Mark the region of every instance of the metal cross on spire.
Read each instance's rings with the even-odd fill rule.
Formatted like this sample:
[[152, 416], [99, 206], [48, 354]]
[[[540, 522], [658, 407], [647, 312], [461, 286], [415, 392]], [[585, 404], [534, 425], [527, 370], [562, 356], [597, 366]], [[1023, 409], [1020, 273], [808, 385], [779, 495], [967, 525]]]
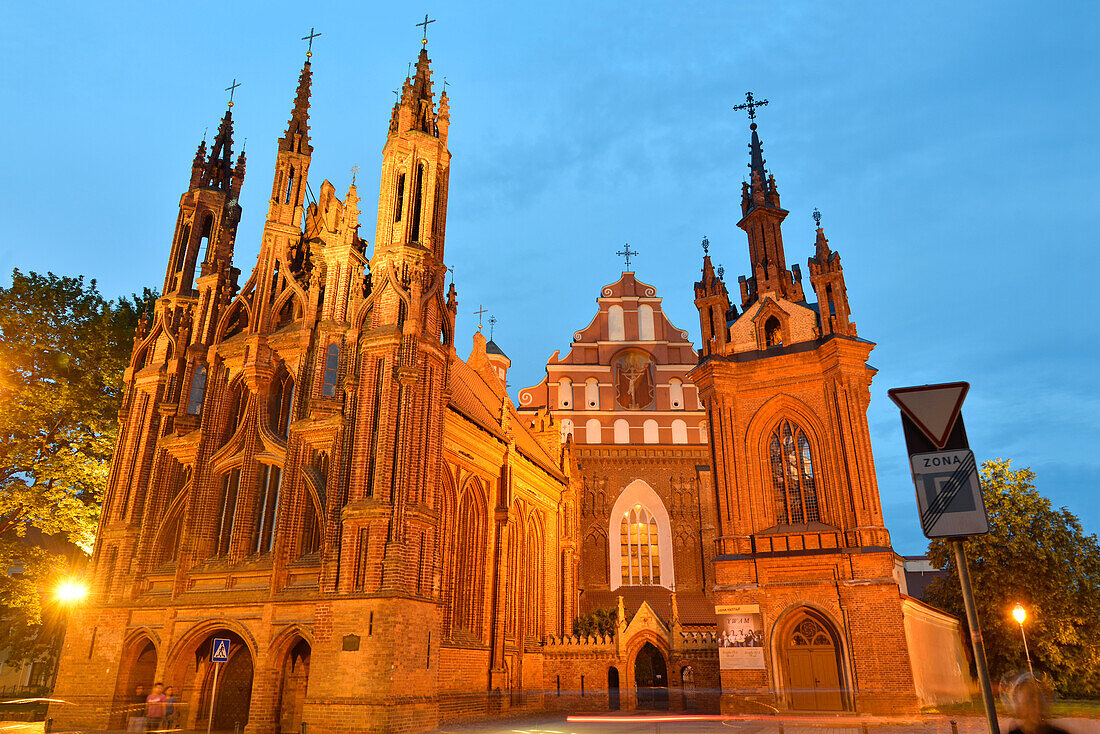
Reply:
[[446, 76], [444, 76], [443, 81], [443, 89], [445, 95], [446, 93], [448, 85], [449, 87], [449, 83], [447, 80]]
[[351, 167], [350, 171], [352, 178], [352, 185], [355, 185], [358, 172], [359, 172], [360, 168], [358, 164], [356, 164]]
[[494, 340], [493, 339], [494, 331], [495, 324], [497, 323], [497, 319], [492, 314], [488, 320], [490, 327], [490, 341]]
[[451, 285], [453, 285], [454, 279], [454, 266], [448, 267], [445, 266], [450, 276], [451, 281]]
[[308, 59], [312, 56], [311, 52], [313, 39], [323, 34], [319, 33], [316, 33], [314, 28], [311, 26], [311, 31], [309, 35], [301, 38], [301, 40], [307, 40], [308, 42], [307, 53], [306, 55]]
[[227, 87], [225, 91], [230, 91], [230, 97], [228, 105], [231, 108], [234, 104], [233, 100], [235, 92], [235, 89], [241, 86], [234, 77], [232, 85], [229, 87]]
[[751, 91], [746, 92], [746, 93], [746, 103], [734, 106], [732, 109], [736, 111], [744, 110], [748, 110], [748, 114], [750, 122], [754, 121], [756, 114], [756, 108], [762, 107], [768, 105], [768, 99], [757, 101], [755, 100]]
[[483, 325], [482, 322], [482, 316], [488, 311], [481, 305], [479, 305], [479, 310], [472, 313], [479, 316], [479, 321], [478, 330], [481, 330]]
[[704, 251], [705, 256], [709, 255], [709, 245], [710, 247], [709, 239], [704, 235], [701, 245]]
[[821, 222], [821, 214], [819, 210], [815, 207], [812, 215], [814, 220], [817, 227], [820, 228]]
[[620, 256], [624, 256], [625, 260], [625, 264], [627, 271], [629, 271], [630, 265], [630, 258], [635, 255], [640, 253], [637, 251], [631, 251], [629, 243], [626, 243], [624, 249], [617, 252], [616, 254]]
[[422, 45], [427, 45], [427, 27], [429, 23], [436, 22], [436, 19], [429, 19], [429, 16], [426, 12], [425, 16], [424, 21], [415, 25], [419, 27], [423, 27]]

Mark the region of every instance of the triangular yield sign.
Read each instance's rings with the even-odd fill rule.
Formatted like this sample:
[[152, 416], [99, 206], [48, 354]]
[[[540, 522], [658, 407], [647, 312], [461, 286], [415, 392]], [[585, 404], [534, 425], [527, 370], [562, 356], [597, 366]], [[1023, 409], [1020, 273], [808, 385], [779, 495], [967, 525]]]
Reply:
[[943, 449], [956, 422], [969, 387], [967, 382], [949, 383], [890, 389], [888, 395], [925, 435], [939, 448]]

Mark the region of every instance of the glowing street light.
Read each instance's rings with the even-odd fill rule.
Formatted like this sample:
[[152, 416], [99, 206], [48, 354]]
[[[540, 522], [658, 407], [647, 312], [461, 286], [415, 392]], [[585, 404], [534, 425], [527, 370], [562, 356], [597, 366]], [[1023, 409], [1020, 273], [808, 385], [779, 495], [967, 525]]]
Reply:
[[1024, 625], [1027, 615], [1026, 610], [1018, 602], [1012, 610], [1012, 615], [1019, 624], [1026, 657], [1029, 668], [1029, 673], [1034, 676], [1032, 664], [1026, 640], [1026, 635], [1024, 629]]
[[61, 582], [56, 590], [56, 598], [63, 603], [70, 604], [78, 602], [86, 597], [88, 593], [88, 588], [83, 584], [70, 578]]

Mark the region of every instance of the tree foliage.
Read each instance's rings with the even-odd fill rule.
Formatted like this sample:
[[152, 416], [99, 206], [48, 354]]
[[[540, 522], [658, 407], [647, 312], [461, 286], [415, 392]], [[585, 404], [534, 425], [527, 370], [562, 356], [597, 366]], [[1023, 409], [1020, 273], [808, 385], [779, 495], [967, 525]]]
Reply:
[[[1028, 670], [1019, 626], [1010, 613], [1017, 602], [1026, 609], [1025, 632], [1036, 674], [1045, 673], [1061, 695], [1100, 696], [1100, 546], [1095, 535], [1085, 534], [1078, 518], [1065, 508], [1057, 509], [1034, 488], [1035, 474], [1028, 468], [1013, 470], [1009, 461], [1000, 459], [984, 462], [979, 472], [990, 524], [990, 534], [966, 540], [966, 553], [991, 676], [995, 679], [1011, 671]], [[932, 540], [928, 551], [933, 564], [948, 571], [948, 575], [930, 584], [928, 601], [966, 620], [952, 547], [946, 540]]]
[[574, 635], [591, 636], [611, 636], [615, 633], [617, 621], [617, 609], [597, 609], [592, 612], [580, 615], [573, 623], [573, 631]]
[[42, 591], [62, 573], [67, 562], [59, 548], [75, 547], [89, 553], [93, 544], [100, 504], [116, 435], [123, 375], [133, 344], [134, 331], [141, 314], [151, 314], [156, 295], [147, 288], [142, 295], [108, 302], [101, 296], [94, 280], [16, 271], [8, 288], [0, 287], [0, 605], [13, 625], [15, 617], [30, 625], [39, 623]]

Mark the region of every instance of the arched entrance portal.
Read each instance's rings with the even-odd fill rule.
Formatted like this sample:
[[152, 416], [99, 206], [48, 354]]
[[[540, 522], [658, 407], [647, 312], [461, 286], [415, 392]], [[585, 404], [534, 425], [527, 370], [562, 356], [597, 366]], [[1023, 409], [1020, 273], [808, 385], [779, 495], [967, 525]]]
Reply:
[[619, 674], [618, 669], [612, 666], [608, 670], [608, 686], [609, 710], [620, 710]]
[[840, 671], [839, 642], [831, 626], [817, 615], [805, 611], [798, 614], [788, 627], [781, 642], [786, 680], [791, 708], [797, 710], [835, 711], [844, 710], [844, 699]]
[[637, 695], [637, 709], [654, 709], [667, 710], [669, 706], [668, 697], [668, 682], [666, 664], [663, 656], [657, 648], [651, 643], [647, 642], [639, 651], [635, 659], [635, 680]]
[[310, 645], [304, 639], [300, 639], [291, 648], [282, 667], [279, 695], [278, 713], [279, 731], [285, 734], [296, 734], [301, 731], [303, 707], [307, 691], [311, 650]]
[[214, 638], [230, 638], [229, 662], [220, 664], [222, 669], [218, 672], [217, 691], [214, 701], [212, 729], [219, 731], [232, 731], [238, 727], [242, 730], [247, 723], [251, 698], [253, 678], [253, 659], [247, 646], [238, 634], [225, 630], [219, 630], [209, 634], [195, 651], [195, 674], [199, 688], [196, 728], [204, 727], [210, 715], [210, 704], [213, 691], [215, 665], [210, 660]]
[[122, 663], [124, 669], [128, 668], [128, 673], [120, 677], [121, 687], [116, 689], [112, 720], [112, 726], [124, 728], [129, 718], [133, 716], [144, 716], [145, 698], [151, 692], [156, 671], [158, 658], [155, 645], [148, 637], [142, 636], [127, 647]]

